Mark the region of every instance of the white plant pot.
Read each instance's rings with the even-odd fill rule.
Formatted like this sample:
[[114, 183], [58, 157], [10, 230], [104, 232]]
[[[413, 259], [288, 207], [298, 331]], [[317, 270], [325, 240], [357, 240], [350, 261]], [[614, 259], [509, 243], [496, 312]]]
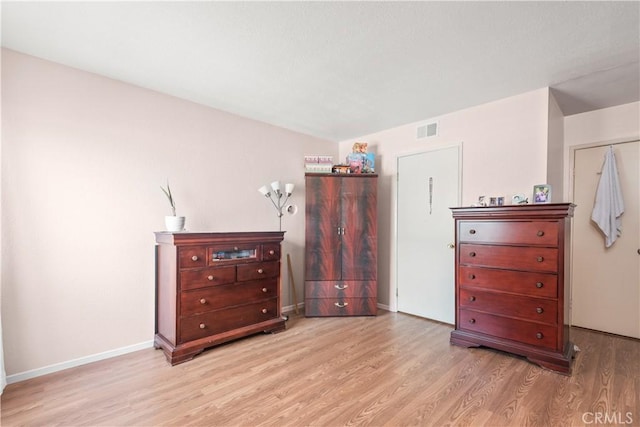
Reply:
[[165, 225], [167, 231], [178, 232], [184, 230], [185, 222], [185, 216], [165, 216]]

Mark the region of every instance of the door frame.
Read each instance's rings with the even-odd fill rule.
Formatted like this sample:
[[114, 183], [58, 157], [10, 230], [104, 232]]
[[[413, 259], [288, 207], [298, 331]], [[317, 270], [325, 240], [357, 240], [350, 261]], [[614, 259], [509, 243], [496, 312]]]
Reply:
[[[637, 136], [625, 137], [602, 141], [598, 141], [570, 146], [569, 149], [569, 163], [568, 196], [568, 200], [574, 200], [575, 172], [575, 159], [576, 151], [586, 149], [635, 142], [640, 140], [640, 135]], [[573, 256], [574, 252], [573, 247], [573, 238], [571, 242], [570, 271], [570, 288], [572, 292], [574, 288], [573, 280], [574, 260]], [[572, 310], [573, 304], [573, 295], [570, 295], [569, 303], [570, 311]], [[571, 234], [574, 235], [574, 220], [571, 223]]]
[[392, 218], [392, 235], [390, 241], [391, 245], [390, 252], [393, 258], [390, 264], [391, 269], [390, 273], [389, 290], [389, 307], [381, 307], [389, 311], [398, 312], [398, 307], [397, 291], [398, 287], [398, 241], [398, 177], [399, 173], [398, 166], [401, 157], [423, 154], [446, 149], [454, 148], [458, 149], [458, 196], [457, 204], [460, 205], [462, 200], [463, 157], [463, 141], [434, 144], [430, 147], [401, 152], [395, 154], [394, 171], [392, 178], [391, 192], [392, 208], [391, 216]]

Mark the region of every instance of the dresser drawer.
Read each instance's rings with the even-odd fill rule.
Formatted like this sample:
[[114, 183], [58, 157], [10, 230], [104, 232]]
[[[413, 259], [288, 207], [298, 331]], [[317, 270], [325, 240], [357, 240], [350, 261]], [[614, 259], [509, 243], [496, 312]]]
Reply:
[[278, 244], [264, 244], [262, 248], [262, 260], [265, 261], [280, 260], [280, 256], [281, 246]]
[[461, 289], [459, 293], [459, 306], [463, 308], [523, 319], [553, 325], [557, 325], [557, 300], [550, 299], [534, 298], [526, 296], [466, 289]]
[[185, 342], [210, 336], [216, 334], [254, 324], [278, 317], [277, 299], [275, 298], [256, 303], [228, 308], [187, 317], [181, 318], [180, 337], [180, 342]]
[[185, 270], [180, 272], [180, 290], [184, 291], [184, 290], [214, 286], [235, 282], [236, 278], [236, 266], [227, 266], [225, 267], [196, 269], [190, 270]]
[[273, 262], [265, 262], [237, 265], [237, 281], [243, 281], [254, 280], [273, 277], [278, 277], [280, 270], [280, 263], [277, 261]]
[[376, 298], [322, 298], [318, 299], [314, 298], [305, 298], [305, 316], [309, 317], [330, 316], [354, 316], [377, 315], [377, 302]]
[[460, 264], [499, 268], [504, 268], [514, 270], [538, 271], [549, 272], [557, 272], [558, 268], [558, 248], [500, 246], [468, 244], [460, 244]]
[[558, 246], [559, 224], [555, 221], [459, 221], [459, 240], [462, 242], [475, 242], [552, 246]]
[[206, 266], [207, 260], [207, 252], [206, 247], [199, 247], [182, 247], [178, 249], [179, 265], [179, 269], [203, 267]]
[[272, 298], [277, 297], [277, 288], [278, 284], [276, 279], [268, 279], [266, 280], [243, 282], [236, 284], [230, 284], [217, 286], [181, 292], [180, 296], [181, 312], [183, 316], [190, 316], [195, 314], [259, 301]]
[[556, 274], [548, 273], [526, 272], [505, 270], [468, 266], [460, 266], [458, 269], [458, 282], [460, 287], [470, 287], [509, 292], [539, 297], [557, 298], [558, 277]]
[[375, 281], [305, 281], [305, 298], [359, 298], [376, 297], [377, 285]]
[[488, 335], [511, 340], [539, 347], [553, 349], [557, 349], [557, 327], [549, 325], [530, 322], [459, 308], [459, 320], [458, 329], [479, 332]]

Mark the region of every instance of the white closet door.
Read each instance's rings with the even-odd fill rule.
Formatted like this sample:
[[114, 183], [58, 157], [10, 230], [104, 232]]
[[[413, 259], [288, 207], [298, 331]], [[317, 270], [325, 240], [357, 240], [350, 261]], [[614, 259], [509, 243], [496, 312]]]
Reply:
[[640, 192], [640, 174], [639, 169], [640, 141], [627, 143], [615, 144], [614, 149], [625, 207], [625, 211], [622, 217], [622, 234], [610, 248], [605, 248], [603, 236], [591, 218], [595, 195], [605, 154], [609, 146], [604, 146], [575, 150], [574, 202], [577, 206], [575, 210], [573, 224], [572, 304], [572, 325], [633, 337], [640, 338], [640, 214], [639, 206]]
[[454, 250], [448, 246], [454, 242], [454, 224], [450, 208], [459, 204], [459, 153], [460, 147], [456, 146], [422, 153], [398, 157], [397, 254], [397, 297], [398, 311], [451, 324], [455, 323], [455, 311]]

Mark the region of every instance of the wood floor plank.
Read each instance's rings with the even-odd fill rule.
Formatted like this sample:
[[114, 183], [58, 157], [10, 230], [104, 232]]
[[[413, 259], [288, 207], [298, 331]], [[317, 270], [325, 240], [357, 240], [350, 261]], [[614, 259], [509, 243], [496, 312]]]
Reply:
[[[640, 341], [581, 329], [574, 329], [572, 339], [581, 347], [575, 358], [572, 376], [561, 375], [539, 367], [520, 357], [485, 348], [463, 348], [448, 344], [451, 326], [403, 314], [380, 311], [377, 317], [331, 318], [308, 318], [292, 315], [287, 322], [287, 330], [278, 334], [260, 334], [210, 349], [186, 363], [170, 367], [161, 351], [148, 349], [9, 385], [1, 396], [1, 426], [412, 426], [521, 426], [640, 425]], [[595, 416], [606, 422], [594, 423]]]

